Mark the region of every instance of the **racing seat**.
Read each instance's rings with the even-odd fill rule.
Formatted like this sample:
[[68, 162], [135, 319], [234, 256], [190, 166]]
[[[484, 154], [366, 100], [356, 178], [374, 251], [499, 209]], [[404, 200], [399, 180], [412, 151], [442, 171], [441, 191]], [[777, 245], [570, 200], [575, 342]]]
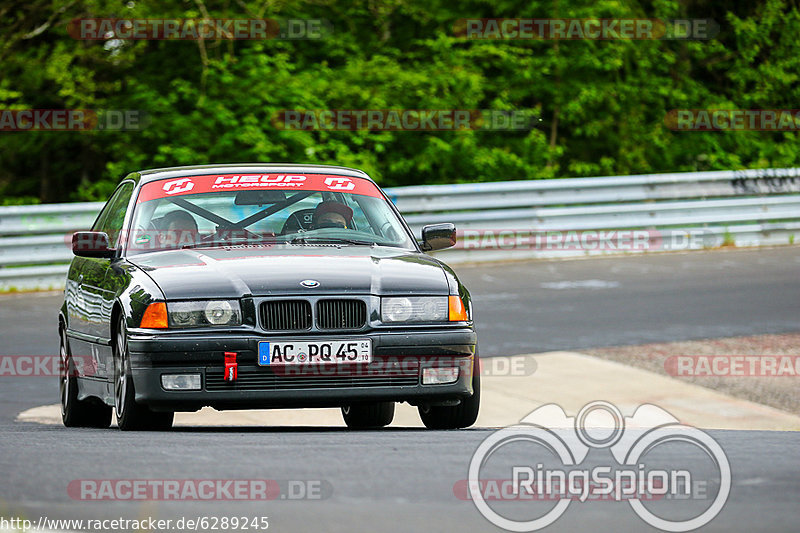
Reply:
[[312, 229], [312, 221], [315, 208], [310, 208], [308, 209], [303, 209], [292, 212], [284, 223], [281, 232], [282, 236], [288, 233], [295, 233], [300, 230], [308, 230]]

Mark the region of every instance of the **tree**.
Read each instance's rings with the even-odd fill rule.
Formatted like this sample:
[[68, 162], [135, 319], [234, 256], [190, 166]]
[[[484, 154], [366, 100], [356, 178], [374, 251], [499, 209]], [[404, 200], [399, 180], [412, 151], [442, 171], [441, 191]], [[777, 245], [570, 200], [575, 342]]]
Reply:
[[[131, 131], [52, 132], [0, 132], [0, 201], [5, 202], [104, 199], [123, 175], [134, 169], [217, 162], [282, 161], [341, 164], [365, 169], [385, 186], [797, 165], [796, 132], [675, 132], [664, 126], [665, 115], [672, 109], [793, 108], [798, 100], [797, 76], [800, 46], [792, 37], [800, 27], [800, 11], [792, 0], [729, 3], [668, 0], [552, 0], [451, 3], [419, 0], [325, 1], [280, 4], [249, 0], [230, 2], [203, 1], [9, 0], [0, 9], [0, 109], [141, 110], [148, 118], [145, 128]], [[712, 40], [469, 40], [456, 35], [457, 20], [472, 17], [596, 18], [714, 18], [720, 25], [720, 34]], [[319, 40], [225, 40], [176, 41], [76, 40], [67, 32], [69, 21], [80, 17], [161, 18], [314, 18], [327, 20], [333, 29]], [[527, 131], [291, 131], [275, 124], [278, 111], [294, 109], [457, 109], [534, 110], [543, 120]]]

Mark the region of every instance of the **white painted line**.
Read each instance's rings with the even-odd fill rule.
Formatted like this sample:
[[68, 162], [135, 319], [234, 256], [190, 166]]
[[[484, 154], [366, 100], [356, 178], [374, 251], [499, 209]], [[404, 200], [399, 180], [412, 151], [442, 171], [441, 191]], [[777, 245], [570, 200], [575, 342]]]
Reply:
[[595, 279], [590, 279], [588, 280], [562, 281], [556, 282], [546, 282], [540, 283], [540, 288], [555, 290], [563, 290], [583, 288], [596, 289], [600, 289], [615, 288], [620, 286], [620, 282]]

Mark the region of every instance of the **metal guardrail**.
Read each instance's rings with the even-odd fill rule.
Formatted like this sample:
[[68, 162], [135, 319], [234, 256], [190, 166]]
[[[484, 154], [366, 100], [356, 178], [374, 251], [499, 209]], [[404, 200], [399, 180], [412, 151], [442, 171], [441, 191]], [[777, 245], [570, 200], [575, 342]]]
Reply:
[[[724, 245], [753, 246], [795, 243], [795, 235], [800, 233], [800, 168], [662, 174], [421, 186], [385, 189], [418, 236], [423, 225], [438, 222], [455, 222], [463, 238], [458, 247], [436, 253], [449, 262], [582, 255], [609, 253], [707, 248]], [[75, 203], [0, 207], [0, 291], [62, 288], [70, 256], [69, 237], [72, 231], [89, 228], [103, 203]], [[603, 240], [612, 231], [646, 232], [648, 246], [625, 248], [574, 244], [575, 239]]]

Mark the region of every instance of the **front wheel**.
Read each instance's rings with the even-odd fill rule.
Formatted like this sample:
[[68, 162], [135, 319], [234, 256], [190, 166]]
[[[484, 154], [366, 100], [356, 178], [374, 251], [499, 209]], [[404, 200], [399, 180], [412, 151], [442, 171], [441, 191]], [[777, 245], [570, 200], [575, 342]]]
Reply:
[[380, 428], [390, 424], [393, 420], [395, 409], [395, 402], [375, 402], [373, 403], [354, 404], [342, 407], [342, 414], [347, 427], [355, 429]]
[[478, 356], [476, 351], [473, 367], [472, 378], [473, 392], [472, 396], [462, 399], [458, 405], [452, 406], [420, 406], [418, 410], [423, 423], [428, 429], [452, 429], [465, 428], [474, 424], [478, 417], [480, 402], [480, 368]]
[[124, 431], [135, 430], [166, 430], [172, 427], [174, 412], [153, 412], [146, 406], [135, 402], [135, 392], [130, 365], [130, 355], [128, 351], [127, 333], [123, 317], [121, 318], [117, 330], [117, 335], [114, 356], [114, 373], [115, 411], [119, 429]]

